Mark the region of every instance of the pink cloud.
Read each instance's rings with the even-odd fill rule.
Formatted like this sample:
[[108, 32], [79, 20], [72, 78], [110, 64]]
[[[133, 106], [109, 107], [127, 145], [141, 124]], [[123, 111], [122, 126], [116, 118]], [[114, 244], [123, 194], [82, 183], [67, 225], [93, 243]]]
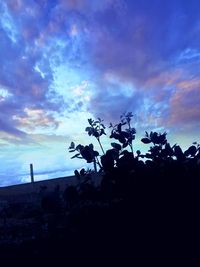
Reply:
[[35, 109], [25, 108], [23, 116], [17, 116], [17, 115], [13, 118], [17, 123], [19, 128], [25, 129], [31, 131], [32, 131], [39, 128], [45, 129], [46, 128], [55, 128], [59, 125], [58, 124], [50, 114], [41, 109]]
[[191, 126], [191, 128], [196, 128], [200, 127], [200, 111], [199, 107], [200, 99], [200, 82], [199, 78], [194, 80], [184, 80], [181, 82], [177, 83], [177, 88], [173, 95], [171, 97], [169, 103], [170, 110], [168, 124], [174, 126], [182, 125], [186, 128], [187, 126]]

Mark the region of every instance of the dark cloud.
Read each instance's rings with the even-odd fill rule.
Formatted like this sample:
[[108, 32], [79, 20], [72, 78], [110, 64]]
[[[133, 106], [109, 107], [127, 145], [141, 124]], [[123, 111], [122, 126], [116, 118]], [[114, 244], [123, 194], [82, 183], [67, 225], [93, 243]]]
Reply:
[[25, 137], [27, 135], [24, 132], [19, 130], [14, 127], [13, 128], [10, 124], [5, 122], [4, 120], [0, 119], [0, 123], [1, 127], [0, 131], [3, 131], [9, 134], [14, 135], [21, 137]]
[[[92, 13], [85, 15], [90, 22], [89, 26], [90, 34], [90, 39], [88, 53], [92, 64], [97, 72], [97, 87], [95, 92], [95, 96], [91, 102], [90, 110], [96, 114], [106, 113], [103, 115], [112, 114], [118, 114], [117, 109], [130, 109], [139, 114], [145, 111], [147, 117], [152, 117], [162, 126], [170, 121], [172, 112], [186, 108], [190, 111], [191, 116], [184, 120], [181, 115], [177, 111], [176, 121], [179, 121], [182, 125], [191, 123], [194, 121], [198, 122], [199, 118], [196, 112], [198, 105], [196, 101], [191, 101], [186, 107], [184, 103], [188, 96], [187, 94], [182, 95], [182, 101], [177, 103], [176, 107], [172, 106], [174, 93], [178, 82], [186, 80], [189, 82], [193, 79], [192, 75], [198, 75], [198, 67], [199, 61], [198, 56], [193, 55], [199, 53], [200, 40], [199, 36], [198, 1], [164, 1], [119, 1], [115, 2], [121, 3], [120, 7], [113, 4], [114, 1], [110, 1], [110, 5], [103, 9], [96, 10]], [[122, 92], [112, 98], [108, 88], [109, 82], [103, 86], [99, 80], [104, 79], [104, 75], [110, 72], [117, 79], [132, 83], [137, 92], [129, 96], [124, 96]], [[180, 61], [180, 55], [190, 48], [190, 58], [185, 61]], [[147, 99], [152, 103], [148, 108], [144, 107]], [[138, 94], [141, 101], [136, 101]]]
[[[185, 14], [182, 7], [175, 1], [162, 2], [162, 4], [157, 1], [146, 2], [140, 5], [140, 1], [126, 1], [127, 5], [126, 13], [122, 20], [114, 9], [110, 9], [109, 12], [99, 12], [99, 16], [94, 17], [96, 27], [94, 28], [95, 42], [92, 52], [93, 52], [92, 58], [97, 66], [103, 69], [111, 69], [118, 75], [142, 82], [150, 76], [157, 74], [164, 69], [170, 67], [171, 61], [177, 54], [193, 42], [193, 38], [184, 31], [188, 29], [188, 23], [194, 25], [194, 20], [190, 23], [190, 19], [194, 14]], [[111, 19], [113, 16], [113, 22]]]

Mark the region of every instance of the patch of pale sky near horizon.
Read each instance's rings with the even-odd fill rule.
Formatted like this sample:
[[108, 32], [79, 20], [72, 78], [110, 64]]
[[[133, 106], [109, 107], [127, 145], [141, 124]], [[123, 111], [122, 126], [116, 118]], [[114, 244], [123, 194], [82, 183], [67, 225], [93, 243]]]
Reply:
[[[6, 164], [7, 168], [6, 175], [0, 172], [0, 186], [7, 185], [15, 183], [28, 182], [30, 181], [29, 168], [29, 164], [32, 163], [34, 164], [35, 180], [49, 179], [53, 178], [58, 177], [73, 175], [75, 169], [80, 169], [84, 166], [86, 168], [90, 166], [83, 160], [75, 159], [70, 158], [75, 154], [71, 153], [68, 153], [68, 146], [71, 141], [79, 141], [75, 143], [77, 144], [81, 143], [85, 144], [93, 143], [95, 148], [101, 153], [100, 149], [96, 140], [92, 137], [88, 137], [86, 132], [77, 136], [77, 140], [72, 138], [68, 140], [66, 138], [66, 143], [62, 142], [55, 142], [52, 146], [52, 143], [46, 143], [44, 148], [37, 151], [34, 146], [33, 150], [24, 148], [24, 151], [19, 153], [17, 150], [14, 151], [12, 156], [18, 160], [14, 161], [10, 158], [5, 161], [5, 158], [1, 157], [0, 160]], [[173, 135], [168, 135], [168, 140], [172, 145], [176, 143], [179, 144], [183, 142], [184, 144], [181, 148], [185, 149], [195, 141], [199, 141], [191, 138], [187, 138], [183, 135], [173, 137]], [[142, 135], [138, 132], [136, 135], [136, 139], [133, 143], [134, 152], [139, 149], [144, 153], [148, 150], [150, 146], [142, 144], [141, 141]], [[105, 150], [111, 148], [110, 143], [116, 141], [113, 139], [109, 139], [109, 134], [102, 138], [102, 143], [105, 149]], [[14, 178], [11, 168], [9, 171], [9, 169], [12, 164], [12, 168], [16, 168], [17, 171]], [[54, 174], [53, 169], [57, 170]], [[48, 160], [46, 160], [47, 156], [48, 151]], [[10, 148], [10, 153], [12, 150]], [[45, 175], [45, 171], [47, 172]]]
[[[8, 184], [24, 182], [30, 181], [29, 178], [29, 167], [31, 162], [33, 164], [37, 179], [39, 180], [45, 177], [50, 178], [55, 178], [59, 176], [64, 176], [69, 174], [73, 175], [74, 169], [79, 168], [83, 166], [83, 162], [80, 162], [80, 160], [71, 160], [70, 157], [73, 156], [69, 154], [67, 149], [70, 143], [66, 139], [66, 143], [63, 142], [47, 143], [46, 142], [44, 146], [37, 149], [35, 146], [24, 148], [24, 152], [20, 147], [20, 151], [13, 147], [8, 151], [8, 158], [5, 154], [0, 157], [1, 162], [5, 164], [0, 173], [0, 186]], [[15, 169], [15, 176], [13, 176], [13, 169]], [[13, 149], [12, 158], [10, 155]], [[53, 170], [56, 170], [56, 174], [53, 173]], [[42, 174], [37, 174], [38, 173], [44, 173]], [[44, 175], [46, 171], [46, 176]]]

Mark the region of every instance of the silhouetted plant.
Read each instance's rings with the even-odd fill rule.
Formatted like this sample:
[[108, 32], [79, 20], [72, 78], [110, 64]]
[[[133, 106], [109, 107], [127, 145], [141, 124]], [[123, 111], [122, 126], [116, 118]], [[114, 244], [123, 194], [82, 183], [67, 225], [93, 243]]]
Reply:
[[[122, 160], [123, 162], [122, 158], [127, 156], [127, 155], [131, 156], [131, 160], [132, 159], [134, 158], [133, 147], [133, 141], [135, 138], [136, 131], [135, 128], [131, 127], [131, 119], [133, 116], [131, 112], [127, 112], [120, 116], [120, 123], [113, 125], [111, 122], [109, 128], [112, 128], [110, 138], [113, 138], [120, 142], [121, 144], [113, 142], [111, 143], [112, 149], [107, 150], [106, 154], [101, 157], [101, 162], [103, 167], [105, 171], [112, 171], [115, 166], [121, 166]], [[126, 150], [124, 149], [128, 147], [129, 146], [130, 147], [132, 154], [131, 154]], [[125, 130], [122, 128], [126, 126]]]
[[88, 118], [88, 121], [90, 126], [85, 129], [88, 133], [89, 136], [94, 136], [97, 140], [103, 153], [104, 155], [105, 153], [101, 143], [100, 138], [103, 134], [106, 135], [105, 131], [105, 127], [103, 123], [102, 122], [104, 121], [99, 118], [96, 121], [90, 118], [89, 120]]
[[74, 171], [75, 176], [76, 176], [78, 183], [78, 191], [81, 188], [82, 184], [88, 183], [92, 183], [91, 174], [92, 176], [92, 170], [90, 169], [85, 170], [83, 167], [80, 171], [80, 172], [77, 170]]
[[188, 148], [184, 153], [185, 156], [188, 157], [194, 157], [199, 155], [200, 151], [200, 144], [196, 143], [198, 142], [193, 142], [193, 145]]
[[[113, 147], [105, 152], [102, 145], [100, 137], [103, 135], [106, 135], [105, 130], [105, 126], [102, 119], [98, 118], [98, 120], [88, 119], [89, 126], [85, 129], [89, 136], [94, 136], [97, 140], [99, 144], [103, 154], [100, 159], [98, 159], [99, 153], [94, 150], [93, 144], [88, 145], [84, 146], [80, 144], [76, 147], [74, 142], [72, 142], [69, 148], [69, 152], [78, 152], [71, 158], [76, 158], [85, 159], [89, 163], [94, 162], [94, 168], [97, 172], [96, 164], [99, 166], [100, 170], [107, 171], [111, 171], [116, 165], [119, 159], [123, 154], [126, 150], [124, 150], [128, 145], [132, 151], [132, 155], [134, 158], [133, 149], [133, 141], [135, 138], [136, 129], [131, 126], [131, 119], [133, 116], [131, 112], [127, 112], [120, 116], [120, 122], [114, 126], [111, 122], [109, 128], [112, 128], [110, 138], [116, 139], [120, 143], [112, 142], [111, 145]], [[123, 130], [124, 125], [127, 127]]]
[[145, 137], [140, 140], [145, 144], [148, 144], [153, 143], [153, 144], [148, 151], [150, 153], [147, 153], [138, 157], [145, 157], [149, 159], [151, 159], [158, 162], [158, 161], [162, 161], [172, 157], [172, 156], [176, 156], [175, 150], [177, 149], [175, 144], [172, 148], [171, 146], [167, 141], [166, 137], [167, 133], [165, 131], [163, 134], [151, 131], [150, 133], [146, 132]]
[[182, 161], [186, 158], [180, 146], [179, 145], [175, 145], [174, 148], [174, 156], [178, 159], [176, 160]]
[[[121, 150], [121, 148], [126, 148], [128, 145], [131, 149], [131, 150], [133, 154], [133, 148], [132, 143], [135, 138], [136, 131], [135, 128], [131, 127], [131, 119], [133, 116], [134, 115], [131, 112], [125, 113], [124, 114], [120, 116], [121, 122], [113, 126], [113, 125], [111, 122], [109, 128], [112, 128], [110, 138], [113, 138], [119, 141], [122, 145], [117, 144], [115, 143], [111, 143], [112, 146], [118, 150]], [[124, 130], [122, 129], [125, 125], [129, 127]]]
[[[112, 196], [116, 195], [121, 196], [125, 196], [126, 192], [130, 192], [133, 187], [133, 181], [137, 181], [138, 186], [142, 181], [146, 181], [143, 185], [148, 191], [151, 187], [153, 191], [153, 185], [147, 177], [152, 176], [158, 183], [158, 177], [166, 177], [170, 178], [182, 175], [184, 177], [189, 174], [189, 171], [195, 173], [194, 177], [197, 177], [197, 171], [200, 165], [200, 145], [195, 142], [184, 152], [178, 144], [171, 146], [167, 139], [167, 132], [161, 133], [153, 131], [149, 133], [145, 131], [145, 137], [140, 140], [145, 144], [150, 144], [151, 146], [146, 154], [142, 154], [140, 150], [136, 150], [135, 155], [133, 149], [133, 142], [135, 138], [136, 130], [131, 125], [132, 113], [128, 112], [120, 116], [120, 122], [113, 125], [111, 122], [109, 127], [111, 130], [110, 138], [116, 140], [116, 142], [111, 142], [111, 148], [106, 151], [103, 149], [100, 138], [105, 132], [105, 127], [103, 124], [101, 119], [96, 120], [88, 119], [90, 126], [85, 129], [89, 136], [94, 136], [97, 140], [104, 155], [100, 155], [96, 150], [95, 152], [92, 144], [88, 146], [78, 145], [76, 148], [74, 143], [72, 141], [70, 148], [72, 152], [78, 151], [79, 153], [72, 157], [84, 158], [89, 163], [93, 161], [97, 163], [103, 172], [102, 187], [103, 192], [112, 192]], [[179, 185], [177, 177], [174, 181], [174, 187]], [[130, 148], [131, 152], [126, 149]], [[141, 158], [145, 159], [142, 162]]]
[[159, 133], [159, 135], [157, 132], [153, 132], [151, 131], [149, 135], [147, 131], [146, 133], [146, 137], [141, 139], [142, 142], [146, 144], [153, 143], [154, 145], [158, 144], [156, 145], [163, 145], [167, 143], [167, 141], [166, 137], [167, 133], [165, 132], [162, 134]]
[[[102, 167], [98, 159], [99, 153], [99, 152], [94, 150], [93, 144], [91, 144], [84, 146], [80, 144], [77, 146], [76, 147], [74, 142], [71, 142], [71, 144], [69, 148], [69, 152], [73, 152], [77, 151], [79, 152], [72, 157], [73, 158], [79, 158], [84, 159], [89, 163], [93, 162], [94, 164], [94, 169], [96, 173], [97, 171], [97, 165], [99, 165], [101, 171]], [[102, 120], [99, 117], [96, 121], [90, 118], [88, 121], [89, 125], [85, 130], [88, 134], [90, 136], [94, 136], [97, 140], [103, 153], [104, 154], [105, 154], [100, 138], [102, 135], [106, 135], [105, 131], [105, 127]]]
[[79, 152], [72, 156], [71, 159], [75, 158], [84, 159], [88, 162], [86, 163], [94, 163], [94, 167], [96, 173], [97, 170], [96, 167], [96, 163], [100, 163], [99, 162], [97, 158], [99, 155], [98, 151], [95, 151], [93, 145], [94, 144], [91, 144], [84, 146], [80, 144], [76, 146], [74, 142], [71, 142], [71, 144], [69, 148], [69, 152]]

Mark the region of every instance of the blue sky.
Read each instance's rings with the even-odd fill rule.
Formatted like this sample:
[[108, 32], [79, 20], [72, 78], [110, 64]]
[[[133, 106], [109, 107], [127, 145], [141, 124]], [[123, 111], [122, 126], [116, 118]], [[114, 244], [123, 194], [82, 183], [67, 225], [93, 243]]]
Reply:
[[[73, 174], [74, 169], [84, 167], [84, 162], [77, 160], [71, 160], [67, 148], [72, 140], [78, 143], [86, 144], [95, 141], [88, 137], [84, 130], [87, 125], [87, 119], [91, 117], [100, 117], [104, 119], [107, 126], [110, 121], [117, 121], [121, 113], [131, 110], [134, 114], [133, 123], [138, 133], [134, 148], [143, 148], [139, 142], [145, 130], [167, 131], [169, 139], [172, 143], [178, 143], [185, 148], [195, 141], [199, 142], [200, 122], [200, 111], [199, 107], [200, 99], [200, 19], [199, 15], [200, 7], [199, 1], [175, 0], [151, 0], [59, 0], [55, 1], [39, 0], [0, 0], [0, 63], [1, 67], [0, 76], [0, 186], [29, 181], [29, 163], [33, 163], [37, 179], [44, 179]], [[103, 142], [108, 147], [108, 141], [105, 136]]]

